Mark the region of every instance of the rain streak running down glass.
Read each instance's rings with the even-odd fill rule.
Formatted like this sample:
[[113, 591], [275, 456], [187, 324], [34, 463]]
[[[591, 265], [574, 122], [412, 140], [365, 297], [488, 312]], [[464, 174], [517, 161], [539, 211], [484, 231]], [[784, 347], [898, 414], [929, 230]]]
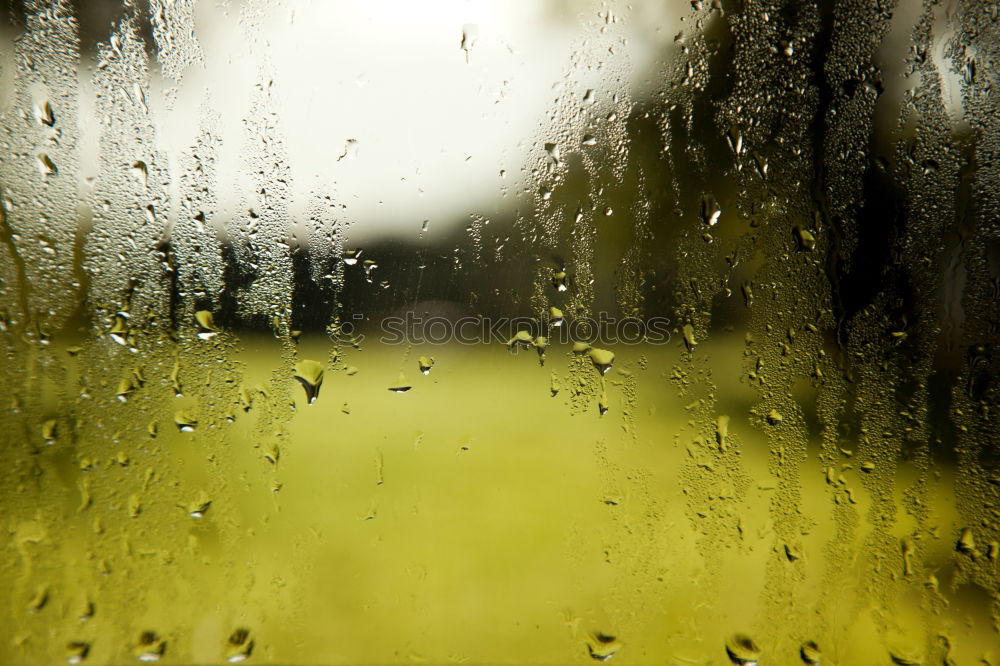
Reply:
[[993, 0], [433, 0], [0, 0], [0, 574], [0, 664], [419, 664], [908, 665], [1000, 665], [1000, 4]]

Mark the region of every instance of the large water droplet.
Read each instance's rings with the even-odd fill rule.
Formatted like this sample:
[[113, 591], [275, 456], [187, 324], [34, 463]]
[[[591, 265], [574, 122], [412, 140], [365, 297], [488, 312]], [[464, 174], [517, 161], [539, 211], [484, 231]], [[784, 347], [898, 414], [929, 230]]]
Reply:
[[520, 330], [506, 342], [508, 349], [512, 351], [518, 348], [527, 348], [533, 346], [534, 339], [529, 331], [525, 330]]
[[134, 652], [139, 661], [146, 662], [157, 662], [163, 655], [166, 648], [166, 642], [153, 631], [147, 631], [142, 633], [136, 646]]
[[135, 181], [144, 189], [147, 187], [148, 173], [148, 169], [146, 163], [141, 160], [136, 160], [131, 167], [131, 174]]
[[590, 359], [601, 375], [606, 374], [611, 368], [614, 358], [614, 353], [608, 350], [596, 348], [591, 348], [588, 353]]
[[742, 132], [738, 126], [732, 125], [727, 134], [727, 142], [730, 148], [737, 156], [743, 153], [744, 147]]
[[55, 175], [58, 171], [57, 167], [51, 159], [46, 153], [41, 152], [36, 155], [36, 166], [43, 177]]
[[49, 101], [45, 100], [38, 104], [35, 109], [35, 115], [36, 121], [40, 124], [51, 127], [55, 125], [55, 119], [52, 107]]
[[800, 656], [803, 661], [808, 664], [815, 665], [820, 664], [822, 656], [820, 649], [816, 642], [812, 641], [805, 641], [800, 648]]
[[190, 517], [197, 519], [202, 518], [209, 509], [212, 503], [211, 499], [204, 491], [200, 491], [198, 497], [187, 505], [187, 509]]
[[199, 329], [197, 337], [204, 340], [208, 340], [217, 335], [219, 330], [214, 323], [214, 316], [212, 312], [207, 310], [200, 310], [195, 313], [195, 319]]
[[477, 42], [479, 35], [479, 29], [477, 24], [466, 24], [462, 26], [462, 35], [460, 45], [461, 49], [465, 52], [466, 62], [469, 61], [470, 52]]
[[28, 603], [28, 611], [33, 614], [37, 613], [45, 607], [49, 598], [49, 590], [47, 585], [39, 585], [35, 590], [35, 592]]
[[758, 663], [760, 656], [760, 650], [754, 641], [748, 636], [744, 634], [734, 634], [727, 639], [725, 643], [725, 648], [728, 655], [732, 662], [740, 666], [754, 666]]
[[117, 313], [114, 318], [113, 324], [109, 332], [110, 337], [117, 343], [124, 346], [128, 344], [128, 339], [130, 336], [130, 331], [127, 324], [127, 315], [123, 313]]
[[424, 376], [428, 375], [435, 363], [435, 361], [432, 357], [422, 356], [418, 359], [418, 365], [419, 369]]
[[90, 646], [88, 643], [80, 641], [74, 641], [68, 643], [66, 646], [66, 655], [67, 663], [72, 664], [80, 664], [87, 656], [89, 652]]
[[696, 348], [697, 342], [695, 338], [693, 326], [689, 324], [685, 324], [682, 328], [682, 333], [685, 345], [689, 352]]
[[58, 436], [58, 423], [56, 419], [49, 419], [42, 424], [41, 433], [44, 441], [46, 445], [52, 445], [55, 443]]
[[244, 628], [237, 628], [229, 637], [227, 641], [226, 652], [226, 658], [229, 663], [236, 663], [244, 661], [251, 655], [254, 644], [249, 630]]
[[588, 653], [592, 659], [600, 661], [608, 661], [614, 656], [621, 647], [621, 643], [614, 636], [598, 632], [596, 632], [588, 636], [587, 645]]
[[118, 401], [123, 403], [127, 402], [129, 397], [136, 389], [136, 384], [131, 376], [126, 378], [121, 379], [116, 390], [115, 396]]
[[295, 378], [300, 382], [305, 391], [308, 405], [312, 405], [318, 397], [324, 374], [324, 367], [321, 363], [311, 360], [302, 360], [295, 366], [294, 373]]
[[702, 197], [701, 203], [700, 214], [703, 222], [709, 226], [713, 226], [717, 224], [721, 215], [721, 208], [714, 196], [707, 194]]
[[180, 410], [174, 413], [174, 422], [180, 432], [187, 433], [194, 432], [198, 423], [197, 418], [187, 411], [185, 410]]
[[560, 151], [557, 143], [545, 143], [544, 147], [549, 159], [554, 165], [558, 166], [562, 164], [560, 157]]
[[919, 653], [919, 648], [916, 646], [902, 646], [890, 651], [890, 658], [892, 662], [898, 666], [922, 666], [924, 659]]
[[796, 226], [793, 230], [797, 244], [798, 249], [802, 251], [812, 252], [815, 248], [816, 242], [816, 238], [812, 232], [800, 226]]
[[400, 394], [409, 391], [412, 387], [405, 379], [404, 375], [400, 375], [396, 382], [388, 386], [388, 390]]
[[338, 162], [345, 159], [352, 160], [356, 160], [359, 153], [359, 142], [355, 139], [351, 138], [346, 141], [344, 149], [342, 153], [338, 158]]

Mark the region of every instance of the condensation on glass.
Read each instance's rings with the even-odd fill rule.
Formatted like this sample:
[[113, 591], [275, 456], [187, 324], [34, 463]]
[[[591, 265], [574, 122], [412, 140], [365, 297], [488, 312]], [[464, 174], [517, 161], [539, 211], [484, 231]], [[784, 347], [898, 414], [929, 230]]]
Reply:
[[1000, 7], [990, 0], [566, 2], [266, 0], [9, 0], [0, 11], [0, 447], [0, 664], [343, 663], [1000, 664], [1000, 449], [997, 437], [1000, 264]]

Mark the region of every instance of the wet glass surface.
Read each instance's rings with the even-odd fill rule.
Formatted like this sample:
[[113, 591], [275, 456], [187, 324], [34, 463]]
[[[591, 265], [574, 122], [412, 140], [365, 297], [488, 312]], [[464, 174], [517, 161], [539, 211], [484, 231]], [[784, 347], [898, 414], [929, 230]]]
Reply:
[[478, 664], [1000, 664], [1000, 470], [996, 356], [1000, 289], [1000, 137], [996, 90], [1000, 11], [994, 2], [749, 2], [354, 2], [310, 0], [9, 0], [0, 10], [0, 452], [0, 665], [77, 663]]

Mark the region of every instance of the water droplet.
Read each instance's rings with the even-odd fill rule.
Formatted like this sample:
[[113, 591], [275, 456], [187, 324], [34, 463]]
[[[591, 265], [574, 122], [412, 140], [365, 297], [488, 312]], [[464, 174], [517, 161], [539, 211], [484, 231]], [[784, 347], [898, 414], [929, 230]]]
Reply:
[[420, 370], [423, 375], [429, 375], [430, 372], [435, 363], [435, 361], [432, 357], [422, 356], [418, 360], [418, 365]]
[[924, 662], [923, 658], [918, 654], [919, 648], [915, 646], [905, 646], [898, 649], [890, 650], [890, 657], [893, 663], [899, 666], [921, 666]]
[[36, 156], [36, 165], [41, 175], [44, 177], [55, 175], [58, 171], [56, 166], [49, 156], [45, 153], [40, 152]]
[[196, 418], [186, 410], [180, 410], [174, 413], [174, 421], [179, 431], [185, 433], [194, 432], [198, 422]]
[[388, 391], [389, 390], [395, 393], [404, 393], [410, 390], [412, 387], [405, 379], [403, 375], [401, 375], [396, 382], [388, 387]]
[[355, 160], [358, 158], [359, 150], [359, 143], [356, 139], [350, 138], [345, 142], [345, 146], [342, 154], [338, 157], [337, 162], [341, 161], [345, 159], [351, 160]]
[[87, 656], [89, 652], [90, 646], [88, 643], [79, 641], [68, 642], [66, 646], [66, 659], [69, 664], [80, 664]]
[[140, 160], [136, 160], [131, 167], [131, 175], [144, 190], [147, 186], [148, 174], [148, 169], [146, 163]]
[[127, 402], [128, 398], [137, 388], [133, 378], [131, 376], [126, 378], [121, 379], [116, 390], [115, 396], [119, 402], [123, 403]]
[[571, 348], [571, 352], [577, 355], [581, 355], [585, 353], [591, 349], [591, 344], [584, 342], [574, 342]]
[[506, 343], [509, 350], [513, 351], [516, 348], [527, 348], [532, 346], [534, 341], [530, 332], [526, 330], [520, 330], [511, 338]]
[[721, 215], [721, 208], [714, 196], [710, 194], [702, 196], [700, 213], [703, 222], [709, 226], [714, 226], [718, 222]]
[[134, 653], [138, 660], [144, 662], [157, 662], [163, 655], [166, 648], [166, 642], [154, 632], [147, 631], [142, 633], [134, 650]]
[[582, 139], [582, 145], [587, 146], [593, 146], [597, 144], [597, 140], [595, 136], [591, 134], [585, 134]]
[[236, 663], [244, 661], [251, 655], [254, 644], [249, 630], [244, 628], [237, 628], [229, 637], [227, 641], [226, 652], [226, 658], [229, 663]]
[[861, 463], [860, 468], [863, 472], [870, 473], [875, 470], [875, 464], [870, 461], [866, 461]]
[[477, 24], [466, 24], [462, 26], [462, 35], [460, 45], [461, 49], [465, 52], [466, 62], [468, 62], [470, 53], [472, 49], [478, 41], [479, 31]]
[[720, 451], [726, 451], [728, 447], [728, 441], [730, 417], [727, 415], [721, 415], [717, 417], [716, 428], [716, 439]]
[[47, 585], [39, 585], [36, 589], [34, 594], [28, 603], [28, 611], [33, 614], [38, 612], [46, 606], [49, 598], [49, 590]]
[[813, 233], [806, 229], [800, 226], [796, 226], [793, 230], [797, 244], [798, 249], [802, 251], [812, 252], [814, 250], [816, 243], [816, 239]]
[[214, 316], [212, 312], [207, 310], [200, 310], [195, 313], [195, 319], [199, 329], [197, 335], [198, 339], [207, 340], [217, 335], [219, 330], [214, 323]]
[[553, 285], [558, 292], [565, 292], [567, 289], [567, 281], [568, 277], [565, 271], [559, 270], [561, 271], [554, 271], [551, 279]]
[[769, 425], [775, 426], [779, 425], [782, 421], [783, 417], [776, 409], [771, 409], [766, 416], [766, 420]]
[[372, 272], [379, 267], [375, 260], [368, 259], [363, 261], [363, 266], [365, 273], [367, 283], [372, 283]]
[[819, 646], [813, 641], [805, 641], [800, 648], [800, 654], [802, 661], [808, 664], [815, 665], [820, 664], [822, 655]]
[[204, 491], [200, 491], [197, 499], [196, 499], [188, 504], [187, 509], [190, 517], [197, 519], [201, 519], [209, 509], [212, 503], [211, 499]]
[[741, 155], [744, 149], [742, 133], [741, 129], [738, 126], [734, 125], [729, 128], [726, 139], [731, 150], [737, 155]]
[[587, 644], [588, 654], [595, 660], [602, 661], [608, 661], [613, 657], [622, 646], [615, 636], [610, 635], [599, 632], [595, 632], [588, 636]]
[[544, 148], [549, 158], [554, 165], [558, 166], [562, 164], [560, 157], [560, 153], [558, 145], [555, 143], [545, 143]]
[[971, 528], [966, 527], [961, 530], [960, 536], [956, 544], [956, 548], [959, 552], [967, 554], [975, 554], [977, 553], [974, 535]]
[[685, 324], [682, 328], [682, 334], [685, 345], [689, 352], [693, 350], [698, 344], [694, 335], [694, 330], [691, 324]]
[[587, 104], [591, 104], [595, 103], [595, 94], [593, 89], [587, 89], [583, 97], [583, 103]]
[[606, 414], [609, 410], [609, 402], [608, 397], [606, 391], [602, 391], [602, 392], [599, 398], [598, 405], [599, 414], [602, 416]]
[[614, 360], [614, 353], [608, 350], [596, 348], [590, 348], [588, 353], [591, 360], [595, 367], [599, 371], [602, 376], [610, 370]]
[[128, 498], [127, 507], [129, 518], [137, 518], [142, 512], [142, 506], [141, 499], [138, 494], [133, 493]]
[[767, 159], [758, 153], [754, 152], [753, 155], [753, 163], [758, 174], [762, 179], [766, 179], [769, 171], [769, 165]]
[[560, 309], [553, 306], [549, 308], [550, 321], [550, 325], [554, 327], [559, 327], [563, 324], [564, 320], [564, 313]]
[[37, 105], [35, 109], [35, 118], [38, 123], [51, 127], [55, 125], [55, 119], [51, 105], [49, 101], [45, 100]]
[[58, 435], [58, 425], [56, 419], [49, 419], [42, 424], [41, 432], [44, 442], [48, 445], [54, 444]]
[[357, 249], [355, 250], [346, 250], [343, 257], [343, 261], [345, 265], [351, 266], [356, 265], [362, 253], [363, 250]]
[[308, 405], [312, 405], [318, 397], [324, 374], [324, 368], [323, 364], [312, 360], [302, 360], [295, 366], [294, 373], [295, 378], [300, 382], [305, 391]]
[[749, 636], [742, 634], [734, 634], [727, 639], [725, 643], [725, 649], [732, 662], [740, 666], [755, 666], [759, 659], [760, 651], [756, 644]]
[[119, 344], [124, 346], [127, 345], [130, 334], [127, 324], [127, 316], [123, 313], [115, 314], [113, 327], [109, 330], [109, 334], [114, 341]]

